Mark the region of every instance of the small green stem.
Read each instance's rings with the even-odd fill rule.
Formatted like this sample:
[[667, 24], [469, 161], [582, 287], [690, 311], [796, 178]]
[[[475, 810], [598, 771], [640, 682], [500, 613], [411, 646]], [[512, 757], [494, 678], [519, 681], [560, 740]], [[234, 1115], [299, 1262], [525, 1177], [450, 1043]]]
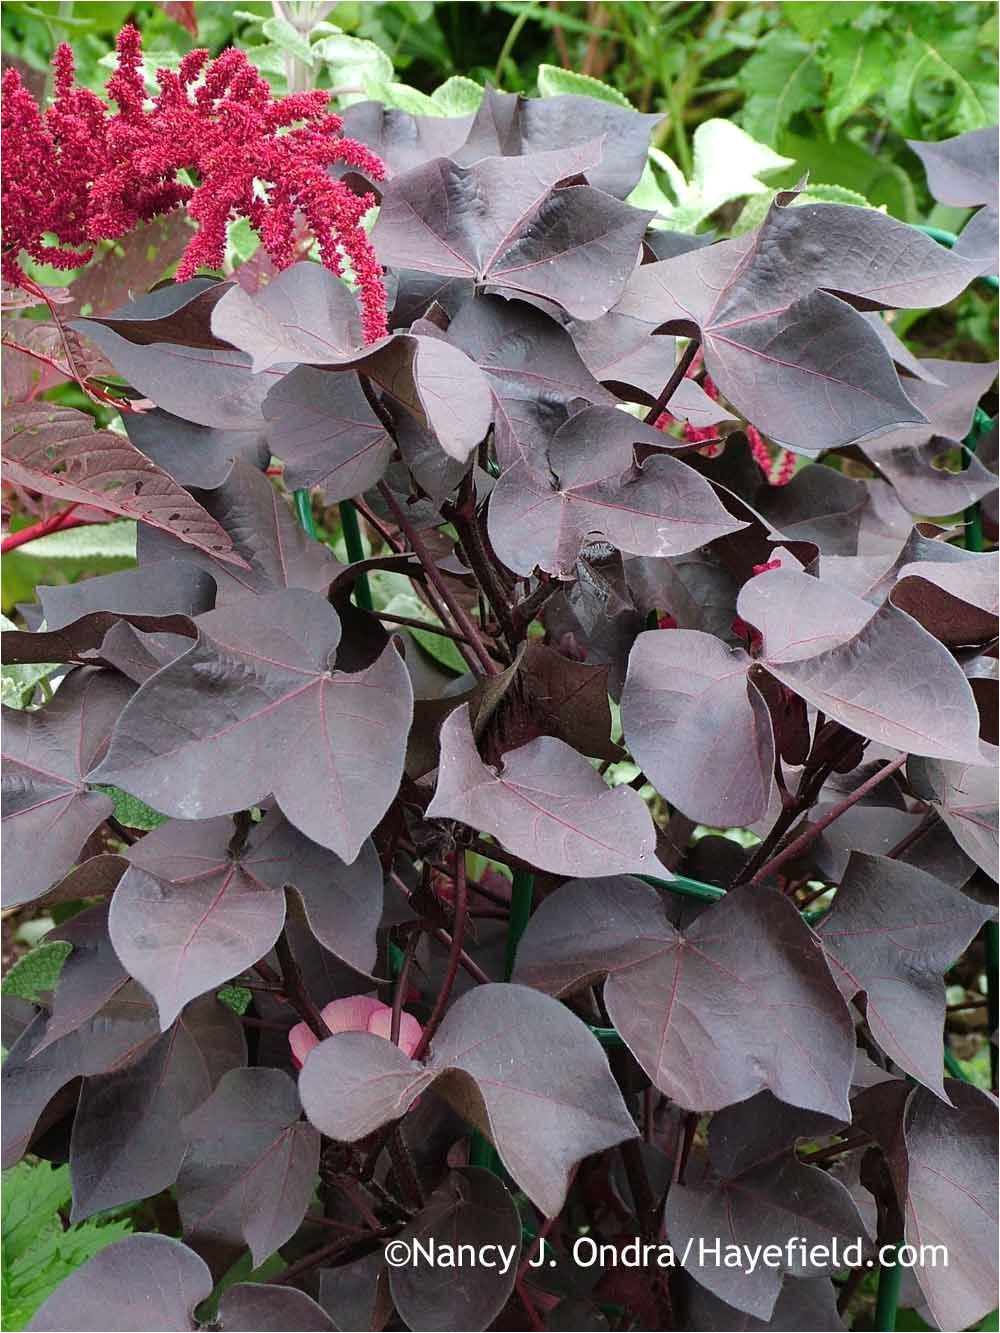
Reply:
[[879, 1273], [875, 1314], [873, 1328], [878, 1333], [894, 1333], [895, 1329], [901, 1287], [902, 1269], [896, 1262], [887, 1264], [883, 1263]]
[[991, 1079], [991, 1086], [996, 1090], [998, 1083], [998, 1051], [992, 1037], [1000, 1022], [1000, 987], [998, 987], [998, 960], [1000, 960], [1000, 925], [994, 921], [985, 924], [987, 998], [989, 1024]]
[[521, 938], [527, 926], [533, 905], [534, 875], [522, 870], [515, 870], [513, 877], [510, 914], [506, 944], [505, 969], [505, 980], [509, 981], [513, 973], [517, 949]]
[[[355, 505], [347, 499], [338, 505], [349, 564], [354, 564], [364, 559], [365, 555]], [[294, 492], [294, 500], [297, 517], [305, 533], [314, 540], [320, 540], [312, 510], [311, 496], [308, 489], [299, 489]], [[360, 608], [370, 611], [374, 608], [367, 574], [360, 574], [355, 582], [354, 589], [355, 602]]]
[[297, 516], [303, 529], [309, 537], [318, 541], [319, 537], [312, 511], [311, 496], [308, 489], [299, 489], [294, 492], [294, 500]]
[[948, 1046], [945, 1044], [943, 1053], [944, 1065], [947, 1071], [953, 1078], [965, 1082], [971, 1082], [958, 1060]]
[[[351, 565], [365, 559], [365, 554], [355, 506], [349, 499], [339, 503], [339, 511], [348, 559]], [[355, 602], [363, 610], [373, 611], [373, 601], [367, 575], [362, 573], [355, 581], [354, 590]]]

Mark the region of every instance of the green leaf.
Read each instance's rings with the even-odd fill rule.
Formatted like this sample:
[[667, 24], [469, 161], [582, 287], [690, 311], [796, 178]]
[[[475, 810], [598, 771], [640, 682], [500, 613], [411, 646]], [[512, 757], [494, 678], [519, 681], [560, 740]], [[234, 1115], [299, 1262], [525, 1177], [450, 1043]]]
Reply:
[[834, 26], [852, 23], [868, 6], [865, 0], [832, 0], [813, 2], [809, 0], [785, 0], [781, 7], [783, 15], [801, 36], [811, 41], [829, 32]]
[[833, 141], [784, 132], [778, 145], [782, 151], [795, 160], [796, 165], [784, 178], [774, 183], [793, 186], [805, 171], [812, 178], [826, 182], [833, 181], [862, 195], [874, 206], [886, 205], [891, 214], [906, 221], [915, 220], [919, 214], [912, 182], [906, 171], [883, 154], [876, 156], [842, 136]]
[[928, 85], [938, 82], [950, 87], [953, 94], [947, 121], [948, 136], [994, 125], [998, 115], [998, 96], [995, 64], [985, 60], [964, 31], [936, 36], [934, 42], [910, 29], [902, 43], [895, 42], [893, 58], [886, 74], [885, 104], [895, 127], [903, 134], [921, 134], [925, 132], [926, 121], [918, 104]]
[[626, 96], [617, 89], [591, 76], [566, 70], [547, 64], [540, 64], [538, 68], [537, 83], [539, 94], [543, 97], [570, 94], [587, 96], [614, 103], [623, 107], [632, 108], [632, 104]]
[[221, 988], [216, 994], [217, 1000], [233, 1012], [240, 1016], [245, 1014], [253, 998], [252, 993], [249, 989], [236, 985], [228, 985]]
[[[872, 204], [860, 193], [835, 185], [812, 184], [800, 192], [789, 206], [801, 206], [805, 204], [827, 203], [846, 204], [861, 207], [873, 208]], [[757, 227], [762, 223], [775, 198], [777, 191], [768, 191], [749, 200], [742, 210], [731, 230], [731, 236], [740, 235]]]
[[337, 33], [318, 40], [312, 49], [316, 57], [327, 65], [331, 83], [334, 88], [353, 88], [359, 91], [340, 95], [340, 101], [345, 105], [367, 98], [369, 83], [386, 83], [392, 80], [394, 71], [392, 62], [387, 54], [373, 42], [341, 33]]
[[831, 79], [824, 116], [827, 131], [832, 138], [843, 122], [882, 92], [893, 71], [896, 58], [896, 43], [888, 32], [860, 33], [850, 28], [837, 28], [830, 32], [821, 50], [820, 59]]
[[248, 219], [242, 217], [229, 222], [227, 234], [227, 262], [234, 266], [247, 261], [256, 253], [261, 244], [259, 236]]
[[196, 1315], [202, 1327], [209, 1326], [217, 1322], [219, 1301], [228, 1289], [238, 1283], [251, 1282], [264, 1283], [282, 1271], [288, 1265], [279, 1253], [272, 1254], [255, 1270], [252, 1266], [252, 1256], [248, 1249], [241, 1256], [219, 1280], [209, 1297], [197, 1308]]
[[[62, 668], [55, 663], [43, 664], [13, 664], [0, 666], [0, 701], [6, 706], [20, 709], [32, 704], [37, 685]], [[18, 630], [17, 625], [5, 616], [0, 615], [0, 631]]]
[[64, 962], [72, 951], [72, 945], [65, 941], [43, 942], [17, 960], [9, 969], [0, 984], [0, 994], [14, 996], [36, 1004], [42, 995], [54, 989]]
[[3, 608], [9, 611], [17, 602], [34, 600], [34, 589], [40, 584], [60, 584], [73, 581], [78, 575], [108, 573], [135, 566], [136, 523], [123, 520], [102, 524], [90, 524], [49, 534], [12, 551], [4, 557], [2, 566]]
[[[460, 675], [468, 670], [467, 665], [453, 640], [435, 633], [408, 627], [408, 631], [420, 647], [438, 663]], [[403, 592], [395, 595], [381, 609], [387, 613], [419, 619], [433, 625], [441, 623], [415, 594]]]
[[431, 99], [446, 116], [459, 116], [476, 113], [481, 103], [484, 93], [484, 88], [473, 80], [459, 75], [451, 77], [432, 92]]
[[414, 115], [424, 115], [442, 117], [446, 114], [437, 102], [415, 88], [399, 82], [386, 82], [365, 77], [363, 81], [367, 97], [381, 102], [386, 106], [402, 110]]
[[278, 49], [310, 65], [314, 63], [314, 51], [307, 38], [286, 19], [275, 16], [265, 20], [262, 25], [262, 34]]
[[106, 523], [89, 524], [50, 533], [17, 549], [41, 560], [79, 565], [90, 573], [95, 567], [95, 562], [119, 562], [116, 567], [127, 567], [123, 562], [136, 560], [136, 521], [124, 520]]
[[71, 1197], [69, 1166], [52, 1167], [48, 1162], [23, 1162], [3, 1173], [0, 1267], [3, 1295], [3, 1309], [1, 1327], [4, 1332], [23, 1329], [43, 1302], [65, 1278], [109, 1244], [128, 1234], [133, 1229], [127, 1219], [92, 1218], [64, 1229], [60, 1213], [68, 1208]]
[[[699, 125], [693, 136], [693, 161], [691, 181], [687, 182], [679, 168], [666, 154], [654, 148], [649, 149], [650, 163], [628, 201], [637, 207], [655, 208], [662, 223], [677, 231], [694, 232], [700, 223], [725, 204], [747, 195], [765, 195], [771, 192], [758, 176], [784, 169], [792, 164], [792, 159], [781, 156], [729, 121], [713, 119]], [[651, 163], [660, 168], [666, 178], [672, 199], [660, 188], [653, 173]]]
[[741, 69], [738, 78], [747, 97], [740, 118], [743, 128], [756, 139], [777, 146], [780, 134], [795, 113], [823, 103], [823, 77], [811, 45], [786, 28], [776, 28], [761, 41], [756, 52]]
[[134, 796], [115, 786], [107, 786], [95, 785], [92, 789], [103, 793], [110, 797], [114, 803], [114, 818], [121, 824], [128, 828], [149, 831], [158, 827], [167, 821], [167, 817], [157, 812]]

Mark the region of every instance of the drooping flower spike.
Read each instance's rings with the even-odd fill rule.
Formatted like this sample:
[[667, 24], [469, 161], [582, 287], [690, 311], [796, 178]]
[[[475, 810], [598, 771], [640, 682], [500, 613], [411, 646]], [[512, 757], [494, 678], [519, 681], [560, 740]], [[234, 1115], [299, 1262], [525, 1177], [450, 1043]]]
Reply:
[[3, 184], [3, 277], [18, 286], [25, 283], [21, 254], [66, 270], [89, 260], [94, 242], [120, 238], [135, 226], [184, 205], [198, 226], [175, 275], [182, 282], [202, 267], [219, 268], [223, 262], [228, 223], [244, 216], [254, 227], [276, 268], [283, 269], [296, 260], [296, 230], [300, 216], [315, 238], [322, 263], [340, 276], [350, 269], [357, 284], [365, 337], [370, 343], [388, 332], [382, 272], [361, 222], [375, 201], [373, 194], [358, 195], [329, 172], [337, 164], [353, 168], [378, 181], [384, 177], [383, 165], [366, 147], [341, 135], [342, 119], [326, 110], [326, 92], [299, 93], [277, 98], [243, 52], [231, 48], [212, 61], [203, 49], [189, 53], [176, 71], [159, 70], [160, 92], [151, 100], [145, 95], [140, 34], [129, 24], [118, 35], [118, 65], [105, 90], [116, 111], [89, 90], [75, 87], [72, 50], [61, 45], [53, 60], [56, 96], [43, 113], [14, 70], [6, 72], [2, 86], [3, 147], [7, 156]]

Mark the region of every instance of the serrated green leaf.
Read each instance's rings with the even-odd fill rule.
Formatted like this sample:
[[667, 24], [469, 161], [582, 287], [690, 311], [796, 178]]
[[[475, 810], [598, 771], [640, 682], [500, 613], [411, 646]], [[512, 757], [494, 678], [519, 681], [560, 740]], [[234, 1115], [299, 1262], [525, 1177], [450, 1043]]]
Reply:
[[157, 812], [134, 796], [115, 786], [96, 785], [91, 789], [103, 793], [111, 798], [114, 803], [114, 818], [121, 824], [128, 828], [149, 831], [158, 827], [167, 821], [167, 817]]
[[314, 52], [307, 38], [287, 20], [281, 17], [275, 16], [265, 20], [262, 25], [262, 34], [278, 49], [312, 66], [314, 59]]
[[894, 125], [903, 134], [923, 134], [924, 118], [918, 107], [918, 98], [929, 83], [942, 82], [954, 91], [948, 117], [948, 134], [953, 135], [994, 125], [998, 115], [998, 95], [995, 65], [982, 59], [980, 53], [964, 32], [935, 34], [932, 41], [910, 29], [902, 43], [895, 42], [892, 63], [886, 71], [885, 104]]
[[240, 1016], [245, 1014], [253, 998], [252, 993], [249, 989], [236, 985], [228, 985], [223, 987], [215, 994], [218, 1001], [233, 1012]]
[[431, 98], [446, 116], [459, 116], [475, 113], [481, 104], [485, 89], [474, 80], [458, 75], [449, 78], [431, 93]]
[[823, 104], [823, 76], [810, 44], [787, 28], [776, 28], [761, 41], [755, 54], [742, 66], [738, 78], [747, 97], [739, 119], [743, 128], [759, 142], [777, 145], [782, 131], [796, 112]]
[[820, 49], [819, 58], [830, 79], [824, 115], [827, 130], [832, 138], [846, 120], [882, 91], [895, 59], [895, 41], [886, 31], [862, 34], [851, 28], [834, 28], [828, 35]]
[[537, 84], [540, 96], [545, 97], [568, 94], [588, 96], [632, 109], [632, 104], [626, 96], [617, 89], [591, 76], [567, 70], [547, 64], [540, 64], [538, 68]]
[[92, 1218], [64, 1229], [59, 1211], [67, 1209], [71, 1196], [69, 1166], [52, 1167], [48, 1162], [22, 1162], [3, 1173], [0, 1267], [3, 1295], [2, 1328], [5, 1332], [23, 1329], [43, 1302], [65, 1278], [109, 1244], [132, 1232], [129, 1219]]
[[0, 984], [0, 994], [14, 996], [36, 1004], [43, 994], [54, 989], [64, 962], [72, 951], [72, 946], [66, 941], [43, 942], [18, 959], [9, 969]]
[[[792, 200], [790, 206], [801, 206], [807, 204], [825, 203], [846, 204], [860, 207], [875, 208], [862, 194], [841, 186], [817, 184], [810, 185]], [[731, 230], [731, 236], [741, 235], [759, 226], [763, 221], [775, 198], [776, 191], [769, 191], [765, 194], [752, 197], [745, 205]]]

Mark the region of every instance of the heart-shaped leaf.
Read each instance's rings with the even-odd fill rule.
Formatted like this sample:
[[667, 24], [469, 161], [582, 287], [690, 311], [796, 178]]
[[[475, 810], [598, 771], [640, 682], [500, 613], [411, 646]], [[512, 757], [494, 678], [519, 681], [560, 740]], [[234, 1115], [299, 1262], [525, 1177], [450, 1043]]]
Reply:
[[263, 1333], [334, 1333], [337, 1327], [314, 1300], [305, 1292], [293, 1287], [265, 1285], [261, 1283], [240, 1283], [227, 1289], [222, 1295], [219, 1306], [220, 1322], [222, 1330], [240, 1331], [250, 1329]]
[[[869, 1089], [855, 1102], [855, 1123], [872, 1134], [885, 1152], [904, 1219], [904, 1241], [918, 1248], [914, 1272], [935, 1323], [942, 1328], [966, 1328], [972, 1326], [995, 1307], [997, 1280], [997, 1121], [995, 1100], [989, 1093], [957, 1080], [946, 1080], [945, 1090], [951, 1106], [923, 1087], [910, 1088], [898, 1080]], [[919, 1254], [919, 1246], [930, 1238], [957, 1258], [947, 1265]]]
[[[391, 643], [371, 666], [353, 675], [331, 669], [340, 634], [340, 621], [323, 596], [303, 590], [287, 589], [216, 610], [198, 619], [199, 636], [195, 645], [144, 682], [121, 717], [107, 755], [90, 779], [123, 787], [162, 813], [183, 819], [204, 818], [250, 808], [272, 792], [289, 819], [309, 837], [351, 862], [395, 795], [402, 775], [407, 732], [412, 714], [412, 691], [404, 662]], [[224, 693], [227, 708], [221, 714], [214, 705]], [[215, 684], [207, 693], [202, 684], [209, 675]], [[286, 759], [294, 742], [295, 763]]]
[[[49, 1016], [43, 1039], [34, 1047], [36, 1055], [92, 1018], [128, 981], [129, 977], [113, 949], [107, 925], [108, 905], [102, 902], [79, 913], [47, 934], [46, 940], [62, 940], [72, 945], [72, 952], [63, 964], [51, 1002]], [[91, 871], [88, 884], [77, 874], [78, 898], [86, 896], [83, 890], [96, 888]], [[115, 872], [119, 879], [126, 866], [122, 861]], [[97, 858], [92, 858], [83, 864], [94, 868]]]
[[[765, 815], [772, 785], [773, 748], [770, 719], [760, 693], [769, 675], [843, 726], [882, 744], [928, 756], [989, 763], [980, 751], [978, 710], [969, 683], [951, 653], [911, 617], [889, 604], [879, 608], [837, 585], [784, 569], [765, 572], [745, 583], [736, 604], [741, 619], [761, 631], [757, 660], [700, 631], [662, 630], [640, 634], [632, 649], [622, 703], [624, 735], [634, 756], [657, 789], [692, 818], [720, 826], [747, 824]], [[719, 784], [716, 755], [726, 754], [725, 772], [734, 774], [733, 781]]]
[[519, 459], [539, 459], [556, 429], [567, 419], [575, 399], [612, 406], [614, 398], [599, 384], [580, 357], [569, 334], [539, 310], [523, 302], [479, 295], [463, 304], [447, 329], [448, 340], [463, 351], [485, 374], [493, 394], [497, 459], [503, 468]]
[[157, 408], [151, 411], [126, 413], [123, 420], [129, 438], [138, 449], [182, 485], [209, 489], [220, 485], [226, 480], [234, 461], [244, 462], [258, 469], [266, 468], [270, 454], [261, 422], [256, 430], [229, 430], [200, 426]]
[[[140, 1056], [157, 1039], [159, 1029], [149, 997], [134, 983], [120, 989], [94, 1016], [41, 1051], [46, 1022], [45, 1013], [39, 1012], [12, 1045], [0, 1075], [4, 1097], [3, 1140], [3, 1167], [15, 1164], [27, 1150], [40, 1118], [51, 1100], [75, 1078], [100, 1074], [121, 1067]], [[72, 1109], [75, 1097], [65, 1110]]]
[[572, 881], [548, 897], [533, 915], [518, 950], [515, 979], [557, 995], [571, 994], [605, 977], [604, 1000], [612, 1022], [655, 1085], [679, 1105], [695, 1111], [716, 1110], [767, 1088], [785, 1102], [847, 1121], [847, 1100], [854, 1063], [853, 1031], [845, 1005], [834, 998], [838, 989], [816, 940], [788, 899], [773, 890], [734, 890], [681, 931], [670, 923], [666, 902], [658, 892], [632, 877]]
[[890, 1060], [940, 1096], [945, 1096], [940, 1054], [945, 1007], [944, 974], [994, 912], [990, 906], [979, 903], [920, 870], [888, 858], [853, 852], [831, 909], [816, 928], [845, 1000], [864, 996], [864, 1011], [873, 1036]]
[[[724, 1110], [713, 1118], [709, 1134], [709, 1156], [713, 1168], [700, 1183], [672, 1185], [667, 1198], [665, 1220], [675, 1251], [691, 1252], [685, 1264], [688, 1271], [716, 1297], [760, 1320], [771, 1319], [786, 1274], [796, 1278], [811, 1278], [833, 1271], [832, 1252], [826, 1263], [808, 1258], [814, 1247], [856, 1245], [865, 1236], [864, 1225], [848, 1190], [828, 1173], [798, 1161], [793, 1151], [794, 1140], [829, 1133], [837, 1124], [815, 1116], [791, 1113], [766, 1092]], [[773, 1245], [781, 1257], [777, 1264], [762, 1264], [750, 1272], [747, 1255]], [[723, 1254], [742, 1252], [743, 1263], [729, 1264], [714, 1259], [714, 1246]], [[787, 1246], [789, 1230], [805, 1243], [798, 1254]], [[860, 1261], [870, 1252], [866, 1242], [860, 1246]], [[733, 1143], [743, 1148], [734, 1161]]]
[[180, 1120], [206, 1100], [223, 1074], [246, 1063], [246, 1046], [239, 1018], [210, 995], [188, 1007], [169, 1031], [164, 1032], [139, 1058], [118, 1069], [85, 1079], [73, 1125], [70, 1154], [73, 1195], [72, 1221], [80, 1220], [100, 1211], [159, 1193], [175, 1183], [186, 1147]]
[[904, 507], [916, 514], [950, 514], [976, 502], [996, 487], [996, 478], [973, 456], [963, 459], [964, 467], [956, 472], [938, 463], [941, 456], [960, 448], [960, 443], [969, 432], [975, 408], [995, 379], [998, 363], [965, 363], [926, 359], [920, 366], [929, 379], [906, 380], [906, 394], [927, 418], [927, 426], [902, 428], [866, 441], [863, 451], [892, 485]]
[[489, 536], [496, 555], [513, 571], [526, 576], [536, 567], [563, 577], [569, 576], [586, 541], [605, 539], [625, 553], [663, 557], [686, 553], [745, 526], [732, 519], [706, 481], [684, 463], [663, 453], [638, 466], [634, 460], [633, 445], [663, 442], [660, 433], [614, 408], [595, 406], [573, 415], [556, 433], [548, 450], [548, 468], [519, 460], [502, 475], [490, 497]]
[[177, 1186], [179, 1210], [186, 1235], [226, 1256], [250, 1247], [254, 1267], [258, 1267], [298, 1230], [312, 1193], [319, 1164], [320, 1138], [316, 1130], [302, 1119], [297, 1087], [282, 1070], [263, 1068], [233, 1069], [222, 1078], [213, 1094], [183, 1121], [183, 1133], [188, 1145]]
[[998, 846], [998, 812], [996, 774], [990, 768], [911, 757], [907, 767], [908, 775], [917, 793], [933, 805], [963, 851], [991, 877], [997, 878]]
[[88, 787], [86, 775], [107, 745], [111, 730], [133, 691], [131, 683], [112, 673], [84, 669], [71, 673], [48, 704], [35, 712], [4, 708], [4, 841], [8, 860], [4, 904], [10, 907], [33, 900], [69, 871], [87, 838], [114, 811], [111, 798]]
[[927, 237], [875, 210], [830, 204], [772, 208], [762, 226], [747, 235], [636, 270], [617, 309], [654, 327], [702, 337], [707, 372], [730, 402], [772, 440], [807, 454], [851, 443], [880, 431], [925, 420], [902, 391], [890, 356], [879, 337], [844, 298], [850, 297], [863, 309], [924, 306], [952, 299], [975, 277], [975, 265], [955, 257]]
[[[353, 1142], [404, 1113], [431, 1084], [495, 1145], [505, 1167], [533, 1202], [549, 1217], [561, 1210], [572, 1168], [581, 1158], [635, 1136], [635, 1127], [597, 1041], [576, 1017], [561, 1005], [520, 985], [482, 984], [468, 992], [453, 1005], [435, 1036], [429, 1061], [419, 1065], [386, 1039], [366, 1033], [340, 1033], [322, 1042], [309, 1053], [300, 1076], [300, 1091], [307, 1116], [324, 1134]], [[531, 1123], [532, 1134], [524, 1135], [524, 1123]]]
[[131, 1235], [110, 1245], [71, 1274], [43, 1304], [28, 1326], [35, 1333], [51, 1333], [72, 1328], [90, 1333], [159, 1333], [167, 1329], [186, 1332], [198, 1328], [194, 1309], [212, 1293], [212, 1275], [205, 1263], [182, 1243], [162, 1234]]
[[301, 834], [274, 810], [260, 823], [252, 827], [240, 847], [233, 846], [234, 825], [227, 817], [203, 821], [173, 820], [155, 829], [128, 851], [130, 867], [116, 890], [110, 913], [110, 930], [115, 949], [129, 971], [156, 998], [164, 1030], [188, 1001], [242, 973], [271, 950], [285, 922], [285, 887], [293, 888], [302, 899], [311, 927], [323, 946], [360, 972], [367, 972], [375, 961], [375, 933], [382, 909], [381, 869], [372, 844], [366, 842], [353, 866], [347, 868], [338, 857]]
[[753, 662], [742, 648], [731, 648], [714, 636], [698, 630], [649, 631], [639, 635], [632, 649], [622, 703], [622, 720], [628, 745], [637, 763], [662, 796], [690, 816], [715, 827], [743, 826], [761, 817], [767, 811], [773, 780], [775, 753], [772, 722], [763, 696], [748, 673]]
[[386, 185], [373, 241], [384, 264], [547, 297], [575, 317], [589, 319], [605, 313], [616, 302], [635, 263], [643, 231], [651, 215], [634, 209], [587, 185], [555, 190], [557, 183], [593, 168], [603, 155], [599, 142], [568, 149], [534, 153], [529, 157], [484, 157], [465, 168], [444, 157], [396, 177]]
[[586, 760], [562, 741], [546, 736], [505, 754], [501, 771], [490, 768], [479, 758], [470, 723], [468, 704], [455, 709], [444, 722], [440, 735], [441, 757], [436, 793], [426, 813], [429, 818], [454, 818], [495, 837], [511, 852], [546, 870], [563, 875], [592, 873], [612, 866], [616, 869], [666, 873], [655, 857], [656, 831], [642, 798], [628, 787], [609, 788]]
[[400, 1234], [399, 1239], [435, 1246], [453, 1244], [458, 1237], [461, 1244], [471, 1244], [485, 1256], [498, 1255], [496, 1264], [480, 1268], [475, 1284], [457, 1284], [449, 1268], [425, 1270], [417, 1266], [388, 1269], [393, 1303], [410, 1330], [482, 1330], [491, 1326], [513, 1292], [521, 1246], [521, 1223], [512, 1196], [497, 1175], [478, 1168], [466, 1167], [452, 1170], [414, 1220]]
[[264, 404], [264, 414], [269, 424], [268, 435], [271, 451], [285, 463], [284, 480], [290, 489], [320, 486], [329, 502], [359, 495], [373, 487], [383, 476], [395, 447], [383, 424], [375, 414], [355, 374], [334, 374], [305, 365], [298, 367], [272, 388]]

